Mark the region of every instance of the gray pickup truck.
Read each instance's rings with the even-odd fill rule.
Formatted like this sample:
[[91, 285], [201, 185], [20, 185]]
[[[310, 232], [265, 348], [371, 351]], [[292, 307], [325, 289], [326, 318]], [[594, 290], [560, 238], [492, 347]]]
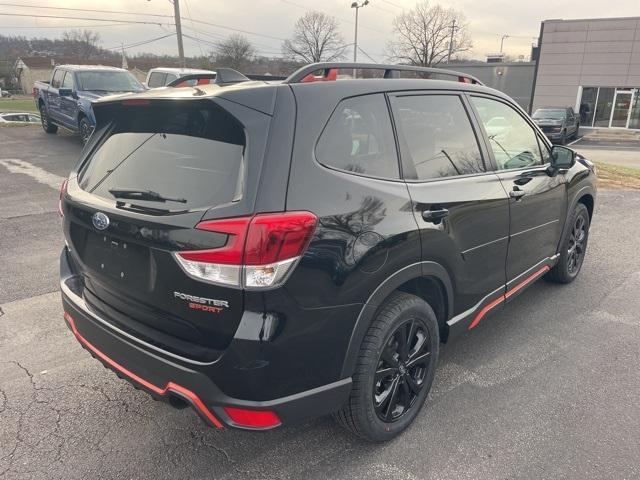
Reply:
[[90, 104], [98, 98], [119, 93], [138, 92], [144, 90], [144, 86], [129, 72], [123, 69], [104, 66], [62, 65], [55, 68], [50, 82], [37, 81], [34, 85], [33, 96], [41, 116], [42, 125], [45, 132], [53, 134], [61, 127], [79, 133], [83, 143], [87, 141], [95, 126], [95, 118]]
[[540, 107], [532, 115], [533, 120], [553, 143], [564, 145], [568, 139], [573, 139], [577, 137], [579, 129], [579, 118], [575, 113], [572, 107]]

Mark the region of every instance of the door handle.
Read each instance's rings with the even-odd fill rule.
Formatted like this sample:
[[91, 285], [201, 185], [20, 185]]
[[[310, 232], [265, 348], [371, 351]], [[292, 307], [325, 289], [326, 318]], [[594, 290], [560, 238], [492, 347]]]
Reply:
[[449, 215], [449, 211], [447, 209], [441, 208], [442, 209], [426, 210], [422, 211], [422, 217], [424, 221], [436, 224], [440, 224], [441, 220]]
[[509, 192], [509, 196], [517, 200], [521, 199], [522, 197], [526, 195], [526, 191], [521, 190], [516, 186], [515, 186], [512, 191]]

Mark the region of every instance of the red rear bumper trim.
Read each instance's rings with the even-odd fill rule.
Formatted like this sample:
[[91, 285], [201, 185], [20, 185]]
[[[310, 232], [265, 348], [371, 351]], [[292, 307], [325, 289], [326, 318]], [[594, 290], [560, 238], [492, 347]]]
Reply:
[[210, 410], [194, 392], [182, 386], [169, 381], [163, 388], [157, 386], [132, 372], [109, 357], [92, 344], [80, 334], [76, 326], [73, 318], [68, 312], [64, 312], [64, 317], [77, 340], [107, 364], [127, 377], [137, 383], [149, 390], [159, 395], [164, 396], [171, 392], [177, 394], [190, 401], [194, 408], [198, 410], [201, 415], [213, 425], [218, 428], [223, 428], [223, 424], [218, 420]]

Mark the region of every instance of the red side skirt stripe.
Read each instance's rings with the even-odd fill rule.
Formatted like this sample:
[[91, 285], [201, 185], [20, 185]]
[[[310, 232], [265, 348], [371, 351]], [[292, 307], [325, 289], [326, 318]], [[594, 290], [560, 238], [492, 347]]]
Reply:
[[195, 393], [182, 386], [169, 381], [163, 388], [157, 386], [137, 375], [112, 359], [102, 352], [85, 338], [80, 333], [77, 329], [74, 320], [70, 314], [64, 311], [64, 317], [78, 341], [91, 351], [103, 361], [119, 372], [151, 391], [159, 395], [164, 396], [170, 392], [176, 393], [188, 399], [197, 410], [213, 425], [219, 428], [223, 428], [222, 424], [213, 414]]
[[468, 330], [474, 328], [490, 310], [501, 304], [506, 300], [547, 272], [550, 268], [549, 266], [545, 265], [510, 289], [504, 294], [495, 299], [483, 307], [476, 315], [468, 326]]

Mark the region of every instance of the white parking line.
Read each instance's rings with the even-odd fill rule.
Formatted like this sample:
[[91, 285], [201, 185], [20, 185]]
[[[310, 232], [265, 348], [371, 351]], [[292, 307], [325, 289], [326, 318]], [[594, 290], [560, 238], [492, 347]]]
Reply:
[[569, 146], [570, 146], [578, 142], [583, 138], [581, 137], [578, 138], [571, 142], [566, 145]]
[[0, 159], [0, 165], [4, 166], [9, 172], [28, 175], [38, 182], [48, 186], [56, 190], [60, 188], [61, 183], [65, 180], [65, 178], [47, 171], [26, 161], [20, 159], [11, 158], [7, 159]]

